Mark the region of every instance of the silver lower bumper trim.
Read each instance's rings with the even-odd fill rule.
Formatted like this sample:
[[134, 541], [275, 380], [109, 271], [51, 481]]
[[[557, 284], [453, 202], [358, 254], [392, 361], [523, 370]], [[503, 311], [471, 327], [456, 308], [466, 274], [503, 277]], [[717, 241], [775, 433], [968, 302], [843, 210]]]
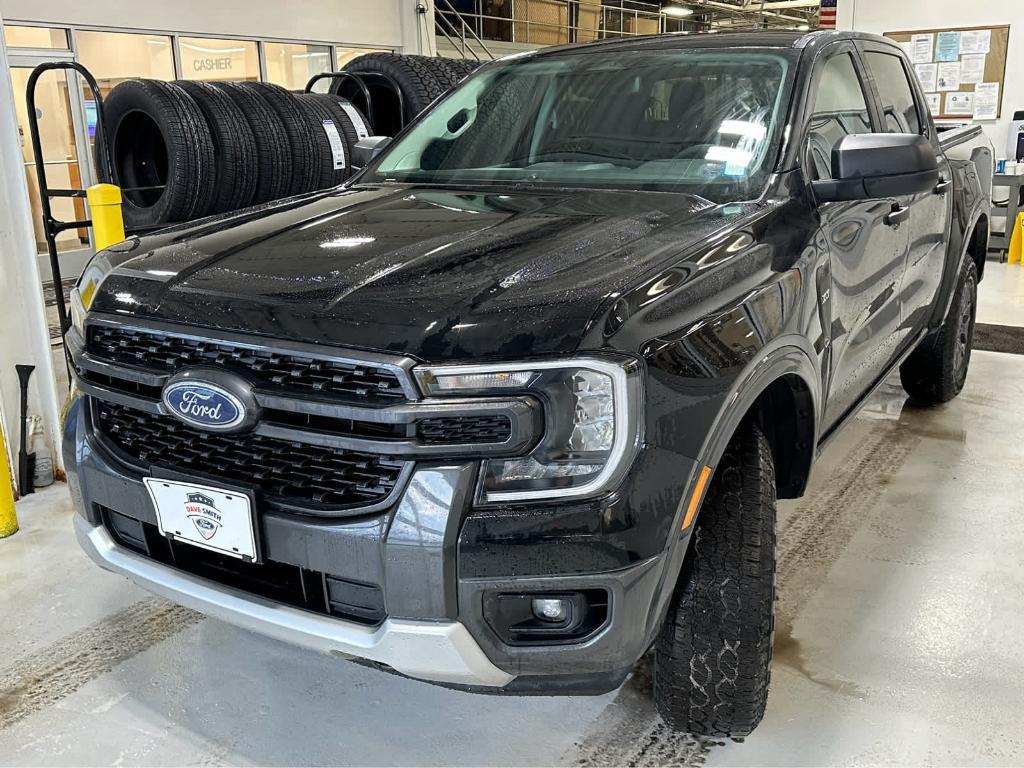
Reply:
[[407, 676], [434, 682], [501, 688], [513, 680], [513, 676], [496, 667], [485, 655], [464, 625], [458, 622], [435, 622], [389, 619], [375, 629], [283, 605], [173, 569], [119, 546], [102, 526], [93, 526], [80, 515], [75, 515], [74, 522], [77, 539], [88, 555], [104, 569], [123, 575], [144, 588], [185, 606], [244, 628], [317, 651], [360, 658], [382, 663]]

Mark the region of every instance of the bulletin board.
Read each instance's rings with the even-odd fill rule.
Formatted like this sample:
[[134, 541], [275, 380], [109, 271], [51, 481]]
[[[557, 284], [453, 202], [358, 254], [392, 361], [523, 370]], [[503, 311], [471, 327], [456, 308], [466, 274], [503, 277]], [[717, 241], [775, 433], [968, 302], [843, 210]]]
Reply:
[[1006, 69], [1010, 27], [1006, 26], [974, 27], [887, 32], [885, 36], [900, 44], [912, 61], [923, 86], [929, 106], [935, 119], [994, 120], [1000, 119]]

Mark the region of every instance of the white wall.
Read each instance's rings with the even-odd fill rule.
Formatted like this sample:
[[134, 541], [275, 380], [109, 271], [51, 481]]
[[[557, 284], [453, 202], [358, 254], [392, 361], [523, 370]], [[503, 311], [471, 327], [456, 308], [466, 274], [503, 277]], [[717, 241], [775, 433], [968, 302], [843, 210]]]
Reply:
[[[60, 462], [55, 450], [58, 431], [58, 395], [56, 389], [40, 277], [35, 256], [36, 250], [17, 124], [13, 118], [0, 119], [0, 256], [4, 260], [0, 272], [0, 307], [6, 308], [0, 320], [0, 411], [9, 459], [17, 453], [20, 427], [18, 380], [14, 366], [18, 364], [36, 365], [36, 369], [30, 380], [29, 412], [42, 415], [51, 448], [59, 467]], [[12, 85], [5, 48], [0, 37], [0, 115], [13, 115]]]
[[318, 42], [374, 45], [401, 48], [407, 52], [421, 52], [430, 45], [423, 31], [422, 15], [416, 13], [416, 0], [47, 0], [0, 0], [0, 13], [8, 22], [17, 21], [51, 22], [55, 24], [87, 25], [202, 34], [223, 34], [264, 38], [279, 38]]
[[981, 122], [996, 147], [997, 157], [1005, 157], [1008, 140], [1009, 123], [1015, 110], [1024, 110], [1024, 8], [1024, 0], [840, 0], [838, 20], [839, 29], [851, 29], [879, 34], [893, 31], [1010, 25], [1009, 49], [1002, 105], [1001, 120]]

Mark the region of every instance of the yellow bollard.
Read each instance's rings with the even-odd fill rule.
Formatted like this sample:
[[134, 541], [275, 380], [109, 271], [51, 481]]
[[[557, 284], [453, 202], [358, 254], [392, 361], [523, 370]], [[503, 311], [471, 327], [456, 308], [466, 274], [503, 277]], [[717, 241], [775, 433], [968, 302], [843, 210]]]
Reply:
[[6, 441], [3, 432], [2, 425], [0, 425], [0, 538], [7, 537], [17, 532], [19, 528], [16, 516], [14, 494]]
[[1020, 214], [1017, 219], [1013, 228], [1010, 246], [1008, 253], [1008, 263], [1012, 264], [1020, 262], [1024, 265], [1024, 214]]
[[95, 245], [97, 251], [124, 240], [125, 236], [122, 211], [122, 198], [120, 188], [114, 185], [101, 183], [89, 187], [86, 191], [94, 233]]

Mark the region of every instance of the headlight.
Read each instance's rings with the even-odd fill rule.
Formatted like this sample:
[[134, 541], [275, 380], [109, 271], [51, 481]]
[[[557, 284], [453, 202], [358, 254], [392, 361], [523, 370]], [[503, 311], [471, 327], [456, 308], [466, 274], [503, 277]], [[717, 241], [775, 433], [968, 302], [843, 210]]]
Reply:
[[113, 268], [108, 256], [102, 250], [90, 260], [70, 295], [70, 316], [71, 324], [79, 333], [84, 335], [84, 324], [85, 316], [101, 285]]
[[642, 391], [639, 363], [634, 360], [617, 361], [594, 358], [528, 363], [418, 367], [414, 370], [423, 393], [427, 396], [508, 394], [512, 390], [536, 395], [544, 403], [545, 423], [543, 439], [529, 455], [517, 458], [485, 460], [482, 473], [480, 501], [503, 502], [593, 496], [613, 489], [622, 480], [641, 442], [641, 405]]

